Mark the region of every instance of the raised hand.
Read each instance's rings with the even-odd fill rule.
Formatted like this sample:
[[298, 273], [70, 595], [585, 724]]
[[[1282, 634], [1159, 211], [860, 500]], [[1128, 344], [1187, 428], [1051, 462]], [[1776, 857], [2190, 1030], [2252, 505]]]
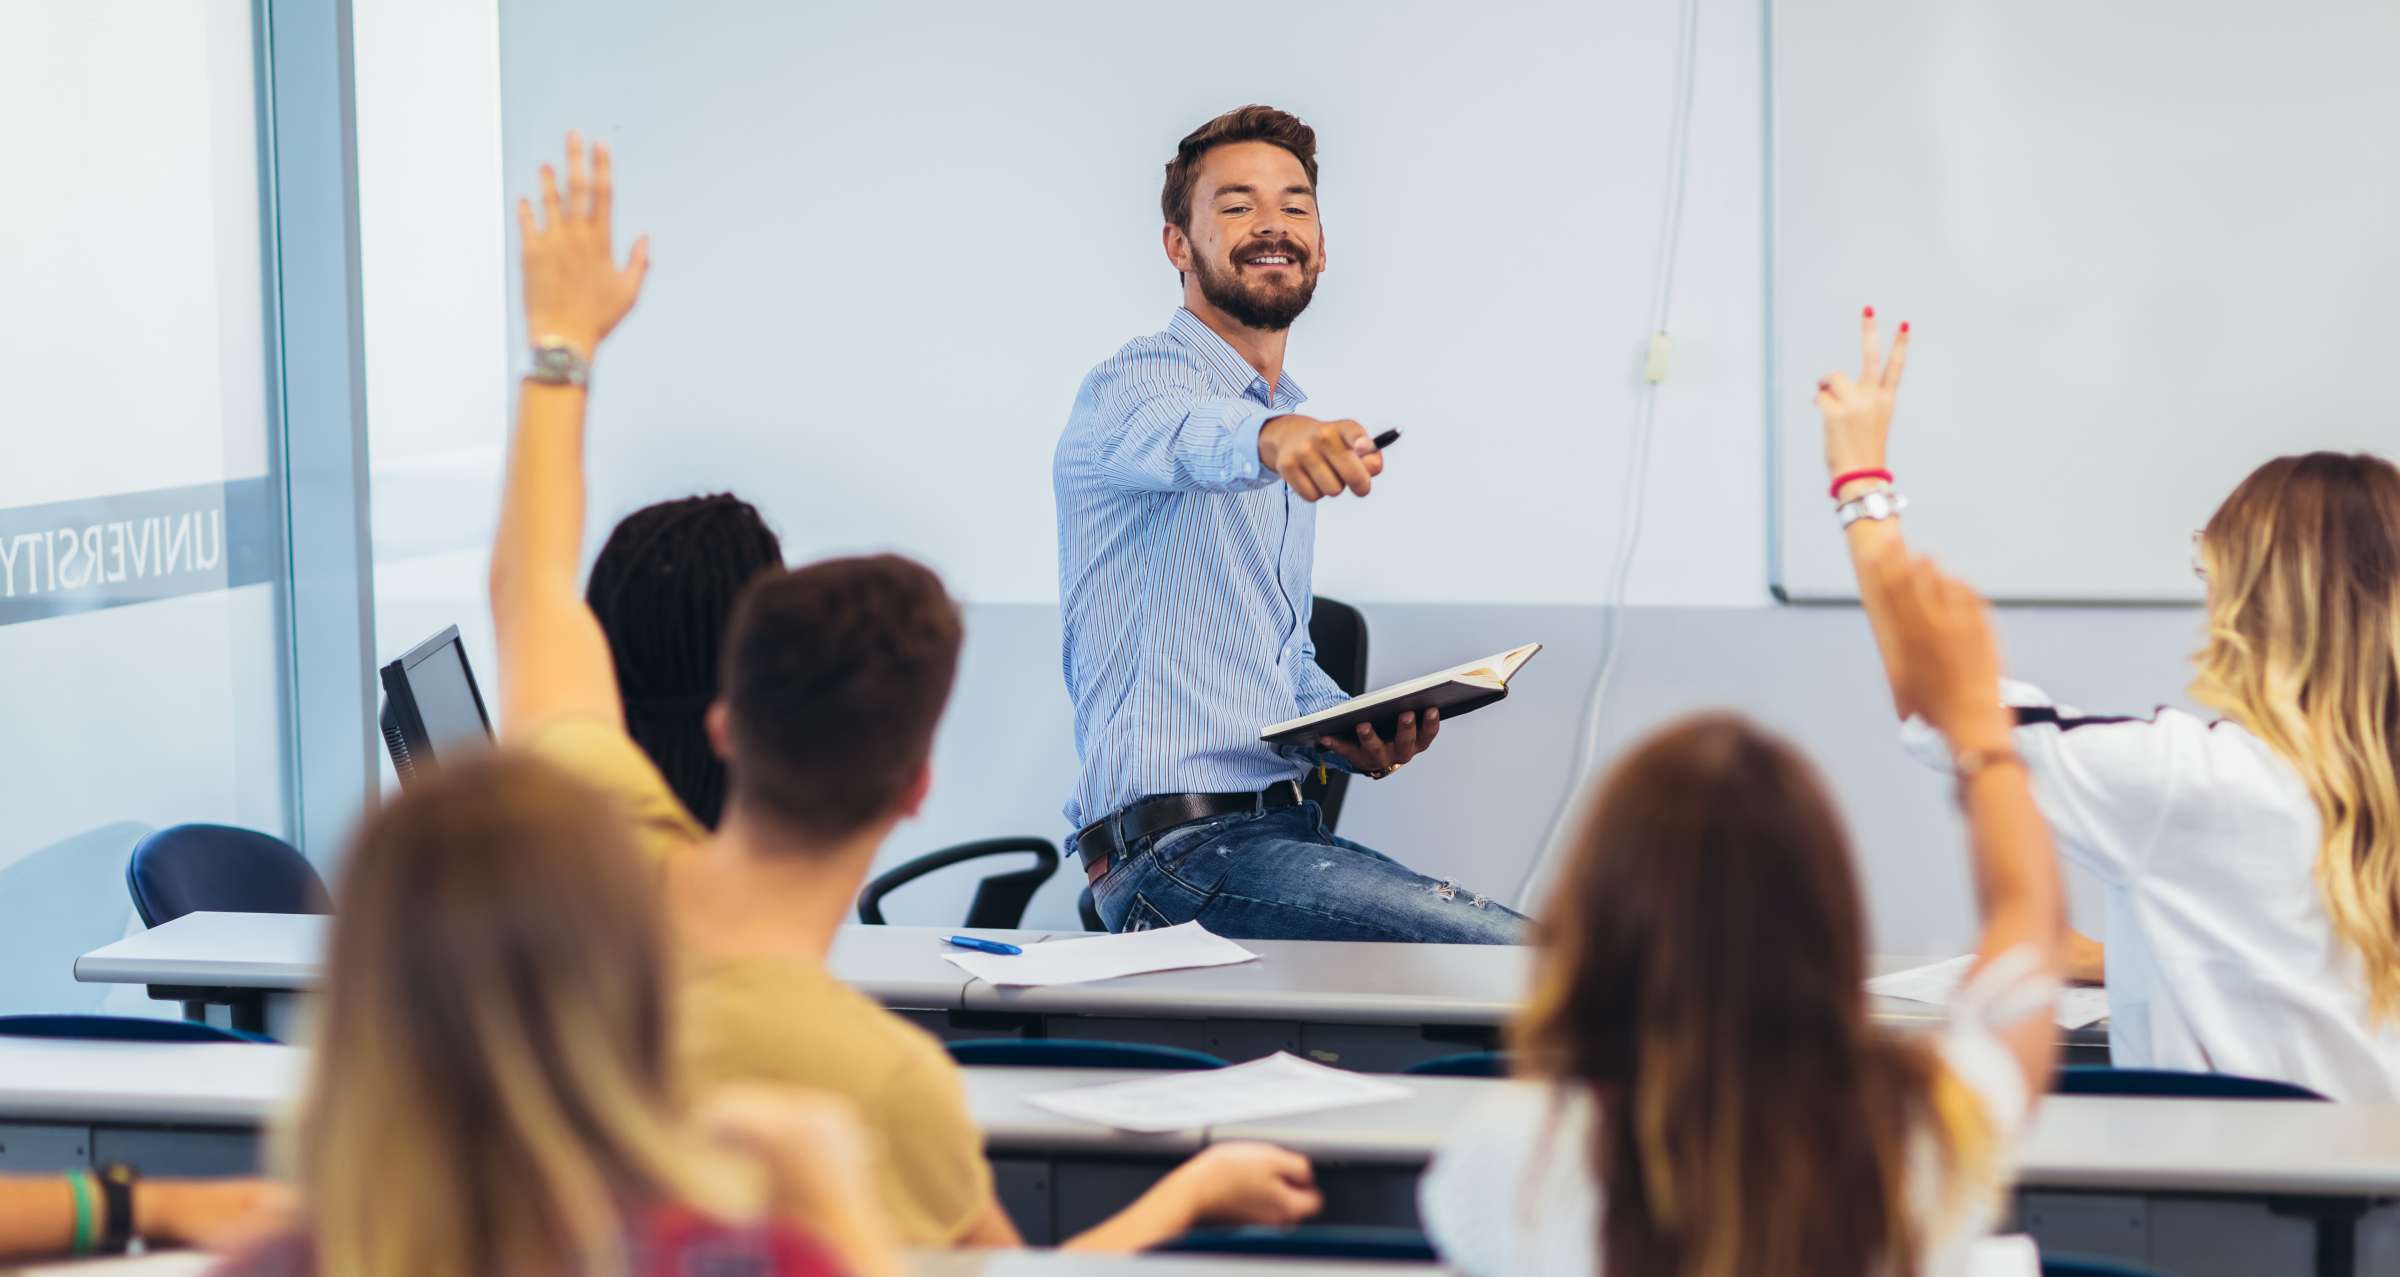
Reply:
[[581, 137], [571, 132], [566, 139], [567, 183], [562, 200], [554, 168], [545, 164], [541, 171], [541, 215], [538, 222], [531, 201], [520, 198], [518, 208], [523, 286], [528, 339], [534, 342], [558, 341], [570, 344], [587, 358], [633, 306], [649, 266], [648, 236], [636, 238], [624, 267], [614, 263], [611, 226], [613, 187], [610, 155], [604, 143], [592, 145], [588, 169]]
[[1984, 602], [1971, 588], [1941, 572], [1930, 560], [1895, 554], [1875, 564], [1862, 584], [1871, 605], [1883, 614], [1887, 629], [1887, 665], [1898, 701], [1920, 713], [1959, 751], [2006, 746], [2012, 721], [1999, 696], [2000, 664], [1996, 640]]
[[1861, 316], [1861, 367], [1855, 379], [1845, 372], [1835, 371], [1819, 379], [1815, 403], [1822, 416], [1829, 477], [1885, 467], [1887, 436], [1909, 348], [1910, 326], [1902, 322], [1887, 357], [1882, 350], [1874, 310], [1868, 306]]
[[1362, 498], [1370, 493], [1373, 478], [1383, 471], [1383, 459], [1365, 428], [1354, 420], [1321, 420], [1296, 414], [1287, 414], [1269, 419], [1258, 434], [1261, 463], [1274, 470], [1301, 499], [1312, 502], [1348, 491]]

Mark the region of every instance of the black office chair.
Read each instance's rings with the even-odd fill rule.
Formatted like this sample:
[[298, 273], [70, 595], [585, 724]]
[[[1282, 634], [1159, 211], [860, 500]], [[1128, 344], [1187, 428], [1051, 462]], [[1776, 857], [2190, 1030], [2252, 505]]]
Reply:
[[1028, 868], [988, 876], [978, 884], [963, 925], [970, 928], [1011, 929], [1020, 926], [1031, 899], [1058, 869], [1061, 854], [1057, 845], [1038, 837], [1003, 837], [954, 846], [916, 857], [874, 878], [862, 890], [855, 906], [861, 923], [880, 925], [885, 923], [882, 900], [893, 891], [935, 871], [975, 859], [1015, 853], [1031, 853], [1035, 859]]
[[252, 830], [212, 824], [181, 824], [151, 833], [135, 845], [128, 862], [126, 885], [145, 927], [154, 927], [193, 912], [330, 914], [330, 899], [320, 876], [295, 847], [279, 838]]
[[[1369, 659], [1368, 632], [1364, 616], [1356, 607], [1319, 595], [1314, 600], [1309, 626], [1319, 665], [1343, 692], [1355, 697], [1367, 690]], [[1318, 802], [1327, 831], [1336, 829], [1350, 779], [1349, 773], [1330, 771], [1322, 782], [1313, 771], [1302, 782], [1303, 797]]]
[[961, 1065], [1014, 1067], [1103, 1068], [1168, 1071], [1222, 1069], [1228, 1063], [1217, 1056], [1186, 1048], [1162, 1045], [1074, 1039], [1039, 1039], [993, 1038], [953, 1041], [944, 1043], [955, 1062]]
[[2070, 1066], [2059, 1069], [2053, 1083], [2052, 1092], [2059, 1095], [2177, 1098], [2299, 1100], [2326, 1101], [2329, 1097], [2293, 1083], [2228, 1074], [2098, 1066]]
[[173, 1020], [82, 1014], [24, 1014], [0, 1016], [0, 1037], [13, 1038], [169, 1042], [233, 1042], [264, 1043], [273, 1041], [264, 1035], [187, 1020]]
[[1196, 1230], [1154, 1248], [1156, 1253], [1371, 1260], [1393, 1263], [1436, 1263], [1439, 1257], [1423, 1234], [1411, 1229], [1363, 1226], [1307, 1225], [1289, 1229], [1254, 1227]]

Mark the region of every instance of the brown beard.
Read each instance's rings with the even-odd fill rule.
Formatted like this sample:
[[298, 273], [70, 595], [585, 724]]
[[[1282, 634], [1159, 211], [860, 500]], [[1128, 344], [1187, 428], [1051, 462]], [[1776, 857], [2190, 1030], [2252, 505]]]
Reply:
[[1241, 280], [1238, 265], [1217, 266], [1198, 256], [1194, 257], [1202, 294], [1210, 303], [1247, 328], [1278, 332], [1288, 328], [1310, 303], [1317, 278], [1312, 257], [1303, 249], [1286, 241], [1275, 249], [1292, 257], [1300, 278], [1291, 288], [1254, 285]]

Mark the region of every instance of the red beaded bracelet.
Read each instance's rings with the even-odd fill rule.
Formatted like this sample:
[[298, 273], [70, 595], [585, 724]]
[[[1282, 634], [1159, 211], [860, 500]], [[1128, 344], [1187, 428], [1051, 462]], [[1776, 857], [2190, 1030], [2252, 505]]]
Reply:
[[1843, 488], [1853, 482], [1866, 479], [1878, 479], [1889, 485], [1895, 481], [1890, 470], [1879, 468], [1850, 471], [1836, 476], [1829, 491], [1829, 497], [1838, 501]]

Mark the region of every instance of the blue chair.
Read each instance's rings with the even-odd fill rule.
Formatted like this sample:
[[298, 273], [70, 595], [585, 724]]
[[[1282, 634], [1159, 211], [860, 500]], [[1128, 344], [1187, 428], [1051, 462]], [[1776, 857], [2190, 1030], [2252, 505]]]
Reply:
[[1439, 1258], [1423, 1234], [1409, 1229], [1378, 1227], [1318, 1225], [1286, 1229], [1259, 1227], [1197, 1230], [1154, 1248], [1158, 1253], [1370, 1260], [1392, 1263], [1433, 1263]]
[[2132, 1266], [2108, 1260], [2065, 1256], [2043, 1256], [2041, 1264], [2042, 1277], [2161, 1277], [2151, 1270]]
[[1514, 1058], [1513, 1053], [1506, 1051], [1472, 1051], [1423, 1060], [1405, 1067], [1401, 1072], [1410, 1075], [1488, 1078], [1504, 1078], [1510, 1075]]
[[958, 1064], [1011, 1067], [1105, 1068], [1143, 1070], [1185, 1070], [1227, 1068], [1225, 1060], [1203, 1052], [1170, 1046], [1067, 1039], [1020, 1039], [1000, 1038], [945, 1043]]
[[[133, 848], [126, 872], [129, 894], [145, 927], [155, 927], [194, 912], [330, 914], [330, 897], [320, 876], [299, 851], [286, 841], [258, 831], [214, 824], [181, 824], [146, 835]], [[255, 991], [151, 986], [152, 997], [182, 999], [188, 1020], [203, 1021], [208, 1004], [228, 1005], [235, 1029], [261, 1034], [265, 1027], [264, 998]]]
[[2325, 1101], [2329, 1098], [2312, 1090], [2286, 1082], [2228, 1074], [2089, 1066], [2070, 1066], [2058, 1070], [2052, 1090], [2059, 1095], [2178, 1098], [2305, 1100]]
[[1014, 853], [1031, 853], [1035, 859], [1029, 867], [989, 876], [979, 882], [964, 921], [966, 928], [1011, 929], [1021, 926], [1024, 914], [1034, 895], [1056, 872], [1061, 860], [1059, 847], [1043, 837], [1000, 837], [941, 849], [907, 861], [867, 883], [855, 902], [859, 922], [877, 926], [886, 923], [881, 904], [888, 894], [932, 872], [971, 860]]
[[134, 904], [146, 927], [154, 927], [193, 912], [330, 914], [330, 898], [319, 875], [297, 849], [280, 838], [252, 830], [212, 824], [183, 824], [156, 831], [135, 844], [127, 867], [127, 884]]
[[159, 1042], [238, 1042], [261, 1043], [272, 1041], [262, 1035], [188, 1020], [170, 1020], [82, 1014], [25, 1014], [0, 1016], [0, 1037]]

